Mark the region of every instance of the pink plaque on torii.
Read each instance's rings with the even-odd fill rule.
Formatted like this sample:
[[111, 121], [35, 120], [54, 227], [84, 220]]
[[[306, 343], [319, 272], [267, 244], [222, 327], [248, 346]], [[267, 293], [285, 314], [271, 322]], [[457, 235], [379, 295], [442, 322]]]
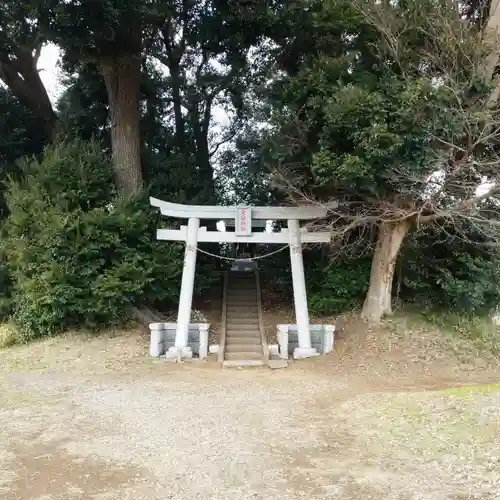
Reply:
[[238, 207], [236, 217], [235, 232], [237, 236], [251, 236], [252, 232], [252, 224], [251, 207]]

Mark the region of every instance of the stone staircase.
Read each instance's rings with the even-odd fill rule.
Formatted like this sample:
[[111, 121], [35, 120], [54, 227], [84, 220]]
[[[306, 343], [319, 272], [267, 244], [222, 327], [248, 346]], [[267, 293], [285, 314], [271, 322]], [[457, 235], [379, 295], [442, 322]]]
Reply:
[[223, 366], [261, 366], [267, 362], [265, 340], [263, 346], [263, 334], [261, 327], [260, 291], [258, 281], [258, 273], [254, 271], [231, 271], [227, 272], [223, 317], [223, 334], [225, 339], [223, 349]]

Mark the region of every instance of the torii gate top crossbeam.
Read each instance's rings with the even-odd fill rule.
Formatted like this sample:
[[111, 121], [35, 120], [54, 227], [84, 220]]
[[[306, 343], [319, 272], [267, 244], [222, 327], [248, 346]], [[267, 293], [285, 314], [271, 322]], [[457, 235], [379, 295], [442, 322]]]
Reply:
[[[150, 202], [151, 206], [158, 207], [163, 215], [177, 218], [188, 219], [192, 217], [215, 220], [230, 219], [236, 218], [237, 212], [237, 207], [231, 206], [212, 206], [186, 205], [167, 202], [151, 197]], [[259, 220], [306, 220], [319, 219], [327, 216], [327, 209], [319, 206], [311, 207], [251, 207], [251, 218]]]

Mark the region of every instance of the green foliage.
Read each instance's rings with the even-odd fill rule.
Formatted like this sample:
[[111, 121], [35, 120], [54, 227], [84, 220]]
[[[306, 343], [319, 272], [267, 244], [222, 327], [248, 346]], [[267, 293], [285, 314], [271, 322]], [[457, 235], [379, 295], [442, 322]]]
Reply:
[[[424, 0], [417, 2], [374, 2], [370, 0], [328, 0], [321, 2], [310, 2], [307, 11], [298, 13], [293, 7], [287, 21], [290, 34], [278, 34], [280, 61], [283, 71], [269, 97], [271, 123], [263, 149], [279, 173], [275, 178], [289, 198], [338, 202], [338, 208], [332, 212], [332, 232], [338, 234], [337, 240], [347, 240], [357, 231], [366, 247], [372, 245], [381, 222], [405, 218], [413, 229], [426, 223], [456, 220], [454, 213], [468, 210], [474, 203], [475, 190], [485, 178], [493, 183], [498, 180], [496, 132], [484, 134], [485, 124], [496, 124], [496, 111], [486, 104], [491, 91], [489, 77], [484, 78], [485, 50], [479, 39], [476, 26], [466, 24], [453, 3]], [[464, 247], [447, 270], [441, 268], [438, 294], [442, 307], [450, 303], [462, 309], [475, 309], [494, 300], [496, 293], [488, 279], [492, 269], [486, 257], [482, 263]], [[498, 201], [495, 206], [479, 205], [477, 212], [485, 227], [489, 217], [498, 217]], [[316, 307], [326, 310], [323, 297], [335, 296], [333, 288], [312, 300]], [[374, 307], [366, 314], [376, 321], [385, 312]], [[427, 261], [415, 267], [434, 273]], [[440, 182], [431, 183], [430, 176], [438, 171]], [[415, 276], [415, 283], [430, 286], [426, 280]], [[434, 237], [443, 229], [438, 225]], [[328, 279], [335, 284], [336, 276]]]
[[65, 71], [66, 75], [62, 82], [66, 89], [60, 97], [57, 105], [61, 126], [72, 136], [78, 136], [86, 140], [98, 139], [110, 149], [110, 143], [108, 119], [108, 99], [104, 81], [95, 64], [82, 62], [78, 64], [66, 64]]
[[51, 40], [62, 45], [70, 53], [73, 60], [77, 60], [83, 55], [96, 58], [107, 57], [115, 57], [121, 54], [140, 53], [140, 34], [143, 15], [148, 13], [148, 8], [151, 2], [140, 2], [128, 1], [116, 2], [108, 0], [89, 2], [81, 2], [73, 0], [62, 2], [55, 0], [36, 0], [38, 15], [43, 30]]
[[[42, 151], [47, 139], [44, 129], [40, 125], [40, 121], [36, 115], [27, 107], [20, 102], [8, 89], [0, 86], [0, 115], [2, 118], [0, 121], [0, 171], [3, 175], [2, 180], [8, 174], [16, 176], [18, 171], [17, 160], [24, 156], [28, 156], [39, 155]], [[4, 197], [4, 192], [5, 186], [2, 181], [0, 185], [0, 218], [4, 218], [6, 209]]]
[[[319, 250], [315, 249], [310, 250], [305, 249], [303, 253], [309, 309], [312, 314], [318, 316], [335, 314], [353, 309], [359, 306], [368, 287], [371, 263], [369, 255], [358, 259], [343, 257], [339, 257], [333, 261]], [[259, 266], [263, 289], [268, 292], [272, 291], [273, 295], [289, 302], [293, 301], [293, 289], [289, 251], [283, 251], [260, 261]]]
[[4, 246], [13, 282], [13, 318], [18, 325], [24, 340], [57, 333], [71, 327], [96, 328], [123, 322], [128, 317], [131, 304], [141, 301], [172, 301], [177, 293], [178, 281], [181, 269], [181, 248], [177, 245], [159, 244], [155, 237], [158, 217], [153, 216], [145, 198], [120, 199], [115, 196], [112, 167], [96, 142], [87, 143], [78, 140], [49, 148], [41, 162], [34, 160], [24, 162], [24, 175], [21, 181], [10, 181], [8, 189], [8, 203], [10, 214], [5, 227], [6, 239]]
[[307, 269], [307, 275], [309, 290], [309, 307], [313, 315], [329, 315], [347, 311], [358, 307], [361, 303], [368, 288], [371, 264], [369, 257], [357, 260], [338, 259], [331, 262], [319, 261], [315, 259], [315, 263], [309, 259], [311, 265]]
[[12, 312], [12, 299], [11, 295], [12, 289], [12, 284], [11, 279], [9, 273], [9, 266], [5, 255], [1, 255], [0, 266], [0, 321], [9, 317]]
[[2, 118], [0, 121], [0, 166], [4, 169], [12, 170], [17, 159], [23, 156], [28, 156], [37, 155], [41, 153], [47, 139], [38, 119], [31, 110], [25, 106], [6, 88], [0, 86], [0, 115]]
[[457, 232], [456, 228], [449, 227], [446, 236], [432, 229], [422, 232], [409, 240], [403, 251], [401, 265], [403, 297], [428, 309], [436, 309], [437, 306], [446, 310], [451, 310], [458, 314], [488, 314], [500, 304], [500, 256], [493, 233], [489, 235], [469, 227], [462, 232]]
[[[177, 294], [180, 269], [180, 247], [154, 241], [157, 222], [144, 199], [118, 199], [106, 154], [110, 151], [109, 104], [101, 68], [129, 54], [142, 54], [140, 100], [141, 168], [152, 195], [182, 203], [277, 204], [297, 199], [341, 200], [332, 225], [341, 232], [349, 225], [360, 245], [371, 245], [380, 219], [392, 213], [429, 215], [465, 199], [479, 178], [496, 178], [497, 162], [487, 160], [492, 149], [483, 125], [492, 121], [483, 105], [489, 82], [477, 82], [479, 43], [465, 18], [481, 25], [488, 13], [476, 2], [461, 2], [462, 19], [448, 2], [374, 2], [370, 0], [244, 1], [116, 1], [36, 0], [21, 3], [10, 0], [0, 6], [0, 65], [16, 69], [20, 48], [34, 48], [49, 39], [61, 47], [67, 87], [58, 105], [60, 128], [81, 140], [50, 148], [40, 162], [31, 158], [41, 155], [47, 136], [35, 115], [40, 99], [20, 101], [0, 87], [0, 164], [12, 177], [8, 185], [11, 214], [4, 230], [0, 271], [0, 316], [13, 313], [27, 339], [79, 325], [93, 327], [119, 322], [127, 316], [128, 304], [143, 300], [169, 304]], [[484, 240], [467, 228], [467, 243], [449, 226], [444, 238], [440, 228], [422, 232], [405, 244], [396, 277], [402, 298], [424, 305], [471, 313], [487, 311], [499, 302], [498, 257], [494, 237]], [[333, 262], [316, 251], [304, 251], [310, 306], [313, 314], [331, 314], [357, 306], [368, 288], [370, 269], [369, 257], [354, 259], [343, 254]], [[260, 262], [264, 283], [290, 300], [292, 288], [287, 251]], [[200, 254], [195, 293], [199, 294], [219, 281], [219, 261]], [[425, 196], [429, 173], [441, 168], [445, 178], [441, 191], [433, 197]], [[215, 107], [226, 111], [230, 124], [223, 129], [213, 127]], [[275, 169], [286, 179], [284, 188], [271, 174]], [[464, 150], [471, 160], [464, 163], [457, 153]], [[30, 160], [14, 163], [22, 155]], [[213, 165], [219, 166], [214, 181]]]

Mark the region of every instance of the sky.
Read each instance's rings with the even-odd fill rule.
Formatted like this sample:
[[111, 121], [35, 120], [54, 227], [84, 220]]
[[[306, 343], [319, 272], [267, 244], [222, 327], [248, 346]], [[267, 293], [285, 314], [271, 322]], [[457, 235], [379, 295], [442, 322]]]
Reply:
[[40, 56], [38, 63], [38, 68], [40, 71], [40, 76], [46, 88], [52, 103], [54, 105], [64, 89], [62, 85], [59, 82], [59, 70], [57, 64], [59, 60], [60, 53], [58, 47], [52, 44], [43, 47]]

